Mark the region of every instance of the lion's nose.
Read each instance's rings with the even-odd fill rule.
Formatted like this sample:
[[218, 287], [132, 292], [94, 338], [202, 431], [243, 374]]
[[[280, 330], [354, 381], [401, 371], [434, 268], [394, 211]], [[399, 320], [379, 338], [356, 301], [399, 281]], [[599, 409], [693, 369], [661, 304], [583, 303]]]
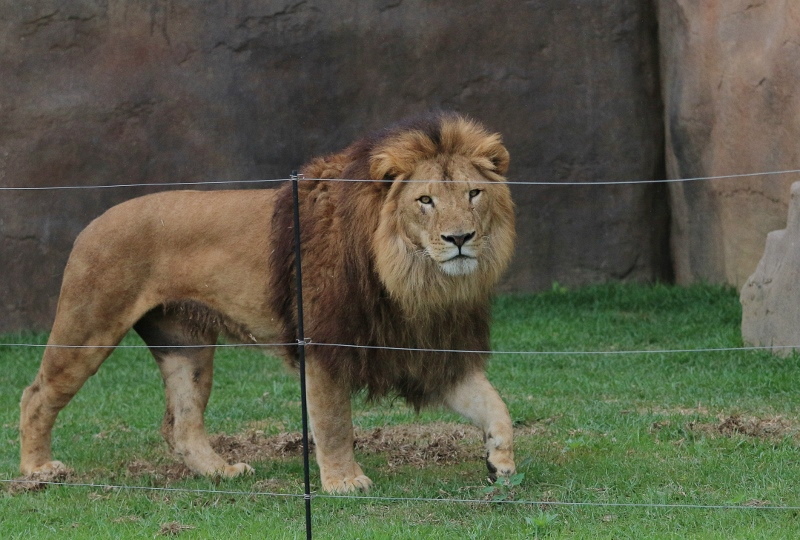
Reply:
[[441, 235], [441, 238], [445, 241], [453, 244], [460, 248], [475, 236], [475, 231], [466, 234], [456, 235]]

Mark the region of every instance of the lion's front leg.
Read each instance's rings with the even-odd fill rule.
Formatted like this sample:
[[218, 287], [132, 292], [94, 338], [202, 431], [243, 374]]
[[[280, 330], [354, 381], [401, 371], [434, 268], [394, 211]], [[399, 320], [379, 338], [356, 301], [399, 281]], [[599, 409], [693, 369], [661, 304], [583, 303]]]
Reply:
[[311, 360], [306, 367], [306, 384], [309, 419], [316, 447], [316, 457], [320, 471], [322, 487], [325, 492], [342, 493], [351, 492], [357, 489], [368, 490], [372, 482], [363, 472], [353, 456], [354, 436], [351, 413], [351, 398], [349, 390], [336, 381], [323, 369]]
[[464, 416], [483, 431], [487, 455], [486, 464], [493, 481], [498, 476], [509, 477], [516, 472], [513, 449], [513, 429], [508, 409], [495, 389], [482, 371], [476, 371], [465, 378], [445, 395], [445, 404], [454, 411]]

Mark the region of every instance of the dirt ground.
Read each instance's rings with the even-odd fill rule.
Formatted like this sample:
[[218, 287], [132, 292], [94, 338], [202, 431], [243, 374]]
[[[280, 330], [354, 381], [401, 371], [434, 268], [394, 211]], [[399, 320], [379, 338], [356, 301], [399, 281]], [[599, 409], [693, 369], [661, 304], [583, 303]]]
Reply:
[[792, 422], [780, 416], [770, 416], [762, 418], [752, 416], [732, 415], [718, 417], [718, 421], [713, 423], [689, 422], [686, 427], [691, 431], [708, 436], [735, 436], [739, 435], [768, 440], [778, 440], [786, 438], [796, 438], [800, 432], [800, 426], [796, 422]]
[[[357, 455], [385, 455], [388, 467], [445, 465], [484, 460], [480, 430], [468, 425], [441, 422], [426, 424], [407, 424], [366, 430], [356, 429], [355, 451]], [[211, 436], [212, 447], [230, 463], [242, 462], [249, 463], [302, 456], [302, 437], [299, 432], [283, 433], [266, 437], [259, 429], [250, 429], [242, 433], [232, 435], [218, 434]], [[800, 425], [779, 416], [760, 417], [737, 415], [720, 415], [716, 422], [689, 421], [685, 425], [686, 429], [706, 437], [731, 437], [742, 436], [770, 440], [800, 437]], [[132, 478], [150, 476], [160, 483], [168, 484], [195, 476], [186, 466], [176, 460], [153, 463], [140, 459], [133, 459], [127, 466], [127, 477]], [[11, 493], [40, 489], [53, 482], [79, 482], [91, 480], [79, 477], [69, 469], [53, 473], [39, 474], [20, 479], [7, 487]], [[516, 426], [515, 433], [519, 436], [530, 436], [547, 430], [548, 421], [531, 425]], [[653, 423], [650, 432], [655, 432], [672, 422], [667, 420]], [[264, 480], [256, 489], [280, 488]], [[310, 448], [313, 456], [313, 440]]]
[[[379, 454], [385, 456], [390, 468], [408, 465], [418, 466], [443, 465], [484, 460], [480, 431], [471, 426], [449, 423], [432, 423], [428, 424], [411, 424], [364, 430], [356, 429], [355, 451], [357, 455], [372, 455]], [[243, 462], [248, 463], [302, 456], [302, 437], [299, 432], [283, 433], [266, 437], [262, 431], [252, 428], [242, 433], [231, 435], [217, 434], [210, 437], [212, 447], [226, 460], [231, 463]], [[156, 463], [141, 459], [133, 459], [127, 466], [128, 477], [152, 476], [160, 482], [169, 483], [195, 476], [190, 470], [178, 460]], [[25, 478], [21, 478], [9, 488], [11, 492], [39, 489], [46, 486], [48, 482], [79, 482], [86, 479], [78, 478], [72, 470], [46, 474], [38, 474]], [[527, 431], [532, 431], [530, 427], [522, 427]], [[310, 447], [313, 455], [313, 439]]]

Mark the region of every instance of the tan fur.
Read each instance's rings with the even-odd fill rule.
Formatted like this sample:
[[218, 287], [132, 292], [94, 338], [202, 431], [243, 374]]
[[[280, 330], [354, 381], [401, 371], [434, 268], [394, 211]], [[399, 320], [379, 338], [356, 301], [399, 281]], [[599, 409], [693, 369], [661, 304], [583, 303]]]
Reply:
[[[442, 113], [403, 123], [360, 141], [337, 154], [313, 160], [302, 170], [309, 180], [300, 183], [304, 308], [306, 314], [308, 405], [323, 489], [338, 492], [369, 488], [371, 483], [354, 460], [350, 394], [364, 387], [372, 397], [397, 394], [416, 407], [443, 404], [483, 428], [490, 473], [508, 476], [514, 472], [511, 421], [504, 403], [484, 375], [484, 354], [446, 352], [453, 349], [481, 351], [489, 348], [489, 307], [492, 288], [511, 257], [514, 240], [513, 205], [504, 179], [509, 157], [498, 136], [457, 114]], [[167, 192], [135, 199], [113, 208], [89, 225], [77, 239], [65, 272], [57, 313], [48, 344], [82, 346], [78, 348], [47, 347], [36, 379], [23, 393], [21, 405], [21, 470], [25, 475], [64, 467], [51, 457], [51, 433], [57, 415], [130, 328], [135, 328], [151, 349], [161, 371], [168, 401], [161, 432], [172, 449], [198, 474], [232, 476], [253, 471], [247, 464], [229, 465], [210, 448], [202, 421], [211, 388], [214, 344], [219, 332], [250, 343], [293, 342], [297, 337], [291, 190], [286, 186], [276, 190], [203, 192]], [[296, 347], [286, 348], [287, 361], [296, 364]], [[364, 348], [321, 346], [314, 343], [360, 345]], [[333, 178], [365, 179], [372, 182], [334, 182]], [[414, 348], [444, 349], [440, 352], [414, 352]]]

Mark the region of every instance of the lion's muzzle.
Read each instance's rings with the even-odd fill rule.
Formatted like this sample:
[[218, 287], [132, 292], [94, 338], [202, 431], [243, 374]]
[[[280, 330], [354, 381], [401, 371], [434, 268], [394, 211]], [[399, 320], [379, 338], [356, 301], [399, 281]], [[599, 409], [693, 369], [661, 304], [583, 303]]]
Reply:
[[441, 237], [445, 242], [453, 244], [461, 250], [464, 245], [475, 237], [475, 231], [468, 233], [464, 234], [452, 235], [441, 235]]

